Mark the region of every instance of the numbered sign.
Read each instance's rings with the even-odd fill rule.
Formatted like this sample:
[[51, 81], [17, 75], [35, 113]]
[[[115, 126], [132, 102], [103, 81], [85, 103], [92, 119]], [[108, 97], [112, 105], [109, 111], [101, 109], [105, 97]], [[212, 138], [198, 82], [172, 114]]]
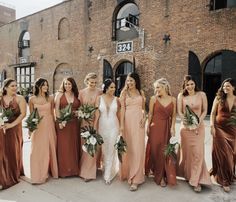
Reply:
[[118, 53], [133, 52], [133, 41], [128, 41], [124, 42], [117, 42], [116, 52]]

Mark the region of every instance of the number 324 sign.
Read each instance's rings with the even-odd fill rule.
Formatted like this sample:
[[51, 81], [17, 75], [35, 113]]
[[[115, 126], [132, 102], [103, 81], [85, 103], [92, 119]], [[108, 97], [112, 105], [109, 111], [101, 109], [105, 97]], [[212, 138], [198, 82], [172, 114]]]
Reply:
[[116, 51], [118, 53], [133, 52], [133, 41], [128, 41], [124, 42], [117, 42]]

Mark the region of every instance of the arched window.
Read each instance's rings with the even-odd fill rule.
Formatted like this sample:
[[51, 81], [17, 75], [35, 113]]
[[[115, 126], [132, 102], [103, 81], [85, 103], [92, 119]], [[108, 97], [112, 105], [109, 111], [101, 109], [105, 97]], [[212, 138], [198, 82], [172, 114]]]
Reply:
[[20, 63], [24, 63], [28, 62], [28, 61], [30, 54], [30, 35], [28, 31], [26, 30], [25, 30], [21, 32], [18, 43], [19, 53]]
[[113, 72], [112, 67], [108, 61], [106, 60], [104, 60], [103, 63], [103, 82], [107, 79], [109, 79], [107, 78], [113, 79]]
[[69, 22], [67, 18], [62, 18], [59, 23], [58, 26], [58, 40], [62, 40], [68, 38], [69, 36], [70, 27], [69, 26]]
[[136, 4], [132, 1], [122, 1], [117, 7], [114, 12], [113, 15], [113, 34], [112, 39], [115, 40], [121, 41], [124, 40], [132, 39], [138, 37], [138, 33], [136, 28], [134, 28], [139, 26], [139, 13], [140, 15], [139, 9]]

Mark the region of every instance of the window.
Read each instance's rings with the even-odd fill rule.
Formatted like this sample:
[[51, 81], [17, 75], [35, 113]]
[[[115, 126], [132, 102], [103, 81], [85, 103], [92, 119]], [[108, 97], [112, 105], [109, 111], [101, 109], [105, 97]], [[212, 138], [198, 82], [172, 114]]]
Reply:
[[[129, 40], [138, 37], [138, 34], [137, 29], [134, 28], [139, 26], [139, 10], [136, 4], [131, 1], [126, 2], [126, 4], [122, 3], [116, 8], [113, 14], [113, 34], [112, 39], [115, 40], [120, 41]], [[126, 23], [124, 24], [121, 22], [124, 20], [124, 18]], [[124, 27], [129, 28], [127, 29], [123, 29]]]
[[103, 65], [103, 82], [107, 79], [109, 79], [107, 78], [113, 79], [113, 72], [112, 68], [110, 64], [107, 60], [104, 60]]
[[218, 54], [220, 55], [217, 55], [208, 62], [205, 69], [205, 73], [213, 73], [211, 74], [217, 73], [221, 73], [222, 69], [222, 54]]
[[216, 10], [225, 8], [236, 7], [236, 0], [211, 0], [210, 3], [210, 10]]
[[21, 88], [31, 88], [33, 85], [35, 78], [35, 68], [31, 66], [27, 66], [23, 67], [16, 67], [16, 76], [17, 86]]
[[0, 75], [0, 87], [2, 87], [3, 83], [3, 81], [7, 78], [6, 75], [6, 70], [3, 70], [1, 74]]
[[59, 23], [58, 28], [58, 40], [62, 40], [68, 38], [69, 36], [69, 30], [70, 32], [69, 26], [69, 22], [67, 18], [62, 18]]
[[25, 30], [25, 31], [22, 32], [19, 38], [18, 44], [19, 52], [19, 63], [26, 63], [31, 61], [29, 61], [30, 55], [30, 36], [29, 32]]

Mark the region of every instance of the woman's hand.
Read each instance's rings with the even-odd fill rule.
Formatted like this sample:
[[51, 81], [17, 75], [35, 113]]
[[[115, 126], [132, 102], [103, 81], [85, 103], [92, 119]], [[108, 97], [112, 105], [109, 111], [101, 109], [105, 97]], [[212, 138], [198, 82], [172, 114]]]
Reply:
[[211, 128], [210, 132], [213, 137], [215, 137], [215, 132], [216, 134], [215, 127], [213, 126], [211, 126]]
[[176, 136], [175, 135], [175, 128], [171, 128], [170, 132], [172, 137]]

